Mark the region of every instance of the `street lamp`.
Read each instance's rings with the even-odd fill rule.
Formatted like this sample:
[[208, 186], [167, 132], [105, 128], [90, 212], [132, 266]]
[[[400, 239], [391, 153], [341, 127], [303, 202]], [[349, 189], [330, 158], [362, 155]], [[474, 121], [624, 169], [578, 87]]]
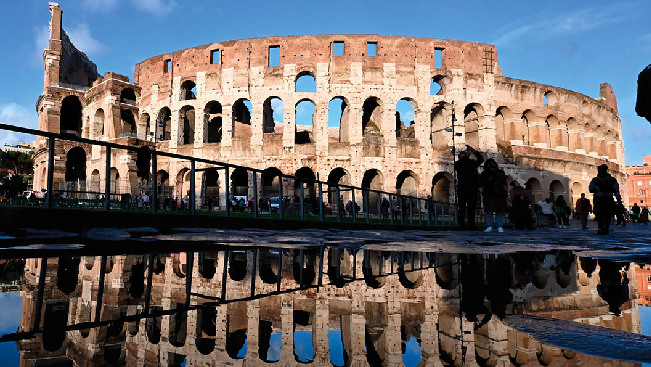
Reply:
[[455, 222], [459, 221], [458, 220], [457, 211], [458, 213], [458, 201], [457, 186], [458, 186], [455, 167], [456, 163], [456, 150], [455, 137], [458, 136], [460, 137], [464, 134], [455, 132], [455, 122], [457, 121], [455, 113], [455, 103], [453, 99], [452, 104], [452, 119], [451, 117], [452, 122], [451, 127], [447, 127], [444, 131], [452, 133], [452, 144], [453, 166], [454, 195], [455, 215]]

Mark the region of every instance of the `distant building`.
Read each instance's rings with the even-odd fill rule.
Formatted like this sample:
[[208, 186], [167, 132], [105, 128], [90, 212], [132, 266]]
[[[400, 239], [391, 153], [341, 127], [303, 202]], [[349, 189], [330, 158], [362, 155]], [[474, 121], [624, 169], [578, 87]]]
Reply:
[[32, 143], [20, 142], [19, 144], [15, 145], [10, 145], [5, 143], [3, 149], [4, 152], [9, 152], [14, 151], [26, 154], [34, 153], [35, 149]]
[[649, 207], [651, 200], [651, 155], [643, 156], [643, 166], [629, 166], [625, 167], [625, 171], [628, 177], [627, 189], [628, 195], [627, 200], [627, 204], [629, 207], [636, 203], [642, 207]]
[[651, 265], [638, 265], [636, 269], [636, 273], [637, 289], [639, 293], [638, 304], [644, 306], [651, 306]]

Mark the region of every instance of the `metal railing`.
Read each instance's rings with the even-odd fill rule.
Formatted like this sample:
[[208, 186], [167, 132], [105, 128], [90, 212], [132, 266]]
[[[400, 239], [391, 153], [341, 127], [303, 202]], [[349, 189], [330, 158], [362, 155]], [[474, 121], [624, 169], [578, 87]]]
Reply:
[[[146, 184], [128, 180], [123, 187], [117, 185], [112, 172], [112, 150], [117, 149], [135, 152], [142, 151], [141, 147], [131, 146], [47, 132], [0, 123], [0, 130], [4, 130], [46, 137], [48, 141], [47, 180], [47, 193], [44, 199], [36, 199], [35, 204], [47, 207], [64, 206], [99, 208], [107, 211], [118, 208], [127, 209], [147, 209], [155, 213], [161, 210], [184, 210], [193, 215], [202, 210], [207, 213], [241, 217], [291, 219], [361, 223], [375, 223], [428, 226], [456, 225], [456, 208], [454, 204], [392, 192], [341, 184], [333, 184], [315, 179], [270, 172], [266, 170], [168, 152], [151, 150], [150, 181]], [[77, 142], [104, 147], [104, 179], [95, 181], [79, 181], [75, 183], [59, 183], [59, 188], [55, 187], [53, 174], [55, 145], [56, 140]], [[189, 162], [188, 190], [171, 187], [158, 181], [158, 156]], [[227, 179], [223, 189], [219, 186], [200, 189], [197, 196], [196, 173], [213, 170]], [[244, 170], [248, 178], [246, 186], [236, 186], [230, 175], [235, 170]], [[261, 186], [263, 177], [275, 181], [272, 195], [268, 186]], [[76, 200], [91, 200], [92, 204], [75, 206]], [[239, 199], [236, 206], [232, 201], [236, 196], [246, 198], [244, 206]], [[144, 200], [145, 192], [149, 199], [140, 206], [139, 200]], [[206, 165], [202, 168], [197, 168], [197, 164]], [[476, 215], [481, 217], [481, 208]]]

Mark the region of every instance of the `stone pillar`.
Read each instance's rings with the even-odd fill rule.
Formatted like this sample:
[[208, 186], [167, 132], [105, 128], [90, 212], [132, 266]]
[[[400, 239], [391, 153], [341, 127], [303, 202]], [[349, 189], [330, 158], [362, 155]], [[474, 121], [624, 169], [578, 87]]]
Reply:
[[283, 109], [284, 117], [284, 121], [283, 136], [282, 140], [283, 144], [283, 149], [289, 153], [287, 154], [293, 154], [293, 150], [295, 145], [295, 134], [296, 130], [295, 119], [295, 107], [296, 101], [292, 100], [288, 100], [287, 106], [285, 104]]
[[222, 140], [221, 142], [222, 152], [229, 152], [232, 146], [233, 132], [233, 122], [232, 117], [233, 109], [233, 105], [230, 103], [222, 105]]
[[544, 121], [534, 121], [529, 123], [529, 145], [540, 148], [546, 148], [550, 145], [548, 143], [548, 138], [547, 123]]
[[584, 129], [578, 128], [568, 128], [568, 140], [569, 150], [581, 154], [585, 154], [586, 148], [583, 143], [584, 141], [583, 137]]
[[317, 156], [328, 156], [328, 101], [320, 101], [317, 104], [315, 100], [315, 109], [313, 121], [313, 136], [315, 140], [316, 148], [316, 152]]

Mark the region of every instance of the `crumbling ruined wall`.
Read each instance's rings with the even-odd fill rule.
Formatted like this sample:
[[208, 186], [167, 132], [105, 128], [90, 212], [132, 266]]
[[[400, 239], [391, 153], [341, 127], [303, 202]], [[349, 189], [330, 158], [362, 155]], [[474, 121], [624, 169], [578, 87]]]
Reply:
[[59, 82], [79, 86], [90, 87], [99, 76], [96, 64], [89, 59], [84, 52], [77, 49], [71, 41], [69, 37], [63, 29], [62, 31], [62, 47], [59, 74]]

